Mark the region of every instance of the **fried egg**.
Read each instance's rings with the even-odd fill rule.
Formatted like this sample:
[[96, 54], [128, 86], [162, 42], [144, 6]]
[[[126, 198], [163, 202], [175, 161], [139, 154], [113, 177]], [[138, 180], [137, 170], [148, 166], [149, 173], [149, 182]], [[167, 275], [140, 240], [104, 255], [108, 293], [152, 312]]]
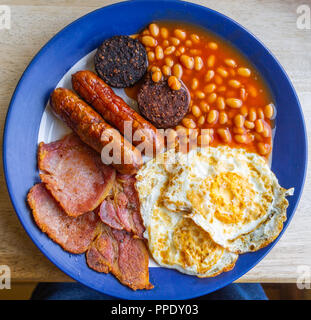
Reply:
[[230, 252], [217, 244], [212, 240], [208, 233], [199, 226], [191, 219], [185, 216], [182, 212], [178, 212], [170, 210], [164, 206], [162, 196], [165, 192], [170, 180], [171, 174], [175, 170], [176, 162], [174, 151], [171, 150], [146, 163], [138, 172], [136, 176], [136, 188], [138, 192], [140, 202], [142, 219], [146, 228], [144, 236], [148, 241], [149, 249], [155, 261], [162, 266], [176, 269], [184, 273], [201, 277], [210, 277], [218, 275], [222, 272], [232, 270], [239, 255]]
[[243, 149], [238, 149], [222, 146], [215, 148], [211, 147], [193, 150], [186, 154], [179, 153], [176, 158], [178, 160], [170, 171], [170, 177], [167, 187], [162, 196], [162, 204], [169, 210], [179, 214], [183, 211], [183, 216], [190, 219], [207, 232], [214, 242], [232, 252], [241, 253], [257, 250], [267, 245], [275, 239], [283, 228], [283, 223], [286, 219], [286, 210], [288, 206], [288, 202], [285, 197], [293, 193], [293, 189], [286, 190], [280, 186], [277, 179], [263, 158], [256, 154], [247, 152]]

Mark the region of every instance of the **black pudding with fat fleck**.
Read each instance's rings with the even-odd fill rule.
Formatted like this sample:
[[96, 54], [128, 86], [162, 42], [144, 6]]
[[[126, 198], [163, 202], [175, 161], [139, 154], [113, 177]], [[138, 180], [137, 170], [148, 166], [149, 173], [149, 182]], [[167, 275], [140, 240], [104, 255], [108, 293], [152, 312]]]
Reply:
[[169, 87], [167, 77], [163, 77], [158, 83], [153, 81], [150, 74], [147, 75], [138, 93], [137, 101], [140, 113], [156, 127], [165, 129], [174, 127], [180, 123], [180, 122], [185, 116], [189, 110], [190, 96], [187, 87], [182, 83], [180, 90], [174, 90]]
[[95, 64], [95, 69], [98, 75], [109, 85], [113, 87], [122, 88], [129, 87], [135, 84], [139, 80], [141, 79], [146, 72], [148, 64], [147, 54], [145, 49], [141, 42], [128, 36], [113, 36], [102, 43], [97, 50], [94, 60]]

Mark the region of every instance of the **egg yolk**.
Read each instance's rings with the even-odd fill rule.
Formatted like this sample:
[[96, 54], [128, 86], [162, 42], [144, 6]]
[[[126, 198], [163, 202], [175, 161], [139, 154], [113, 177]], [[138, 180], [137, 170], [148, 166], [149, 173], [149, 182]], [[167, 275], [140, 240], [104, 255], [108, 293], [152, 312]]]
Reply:
[[233, 172], [223, 172], [215, 176], [210, 177], [204, 180], [199, 188], [200, 191], [193, 190], [188, 193], [188, 198], [194, 207], [199, 211], [201, 215], [205, 217], [212, 211], [214, 212], [213, 216], [218, 220], [226, 224], [236, 224], [240, 222], [245, 223], [257, 219], [266, 213], [267, 206], [264, 204], [254, 203], [256, 192], [253, 185], [245, 178]]

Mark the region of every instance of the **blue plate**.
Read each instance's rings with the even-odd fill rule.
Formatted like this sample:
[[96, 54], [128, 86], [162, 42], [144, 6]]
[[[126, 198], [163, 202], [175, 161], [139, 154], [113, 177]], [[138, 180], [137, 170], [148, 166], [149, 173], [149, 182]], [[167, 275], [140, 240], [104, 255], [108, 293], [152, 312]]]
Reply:
[[151, 281], [156, 287], [152, 290], [133, 291], [122, 285], [111, 275], [100, 274], [87, 267], [84, 255], [72, 255], [65, 252], [37, 228], [25, 200], [29, 189], [39, 180], [36, 155], [38, 131], [42, 114], [51, 92], [59, 81], [72, 65], [98, 46], [104, 39], [114, 35], [135, 33], [155, 19], [180, 20], [201, 26], [228, 40], [242, 52], [255, 66], [261, 73], [272, 91], [277, 110], [276, 131], [274, 142], [272, 168], [283, 188], [295, 187], [295, 195], [289, 198], [288, 219], [284, 226], [283, 233], [292, 218], [301, 194], [305, 178], [307, 158], [307, 145], [306, 132], [302, 113], [298, 99], [288, 77], [278, 62], [258, 40], [240, 25], [221, 14], [209, 9], [197, 5], [179, 1], [137, 1], [124, 2], [102, 8], [82, 17], [65, 28], [49, 41], [37, 54], [24, 73], [14, 93], [7, 116], [4, 134], [3, 155], [4, 169], [8, 190], [15, 210], [23, 226], [35, 244], [57, 267], [74, 279], [94, 289], [112, 296], [130, 299], [181, 299], [192, 298], [212, 292], [236, 280], [257, 264], [275, 244], [277, 240], [265, 248], [253, 253], [244, 254], [240, 256], [234, 269], [213, 278], [201, 279], [164, 268], [150, 268]]

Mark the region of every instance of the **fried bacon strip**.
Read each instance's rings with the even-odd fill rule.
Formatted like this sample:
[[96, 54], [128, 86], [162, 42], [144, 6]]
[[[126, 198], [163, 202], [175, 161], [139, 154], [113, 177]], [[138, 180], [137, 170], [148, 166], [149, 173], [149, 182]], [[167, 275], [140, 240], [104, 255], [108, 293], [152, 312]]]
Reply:
[[111, 189], [115, 180], [116, 173], [114, 168], [104, 165], [101, 161], [100, 155], [93, 150], [81, 141], [77, 135], [73, 134], [69, 134], [62, 139], [48, 144], [41, 142], [39, 146], [38, 157], [39, 167], [44, 173], [40, 174], [41, 179], [56, 200], [68, 215], [76, 217], [90, 211], [94, 210], [104, 200]]
[[140, 206], [138, 196], [135, 187], [135, 176], [117, 174], [116, 181], [112, 189], [111, 195], [107, 197], [100, 206], [99, 213], [101, 219], [104, 223], [117, 230], [125, 230], [132, 233], [143, 240], [143, 233], [145, 229], [142, 220], [140, 213]]
[[86, 254], [86, 258], [88, 266], [96, 271], [106, 273], [111, 272], [123, 284], [134, 290], [141, 289], [152, 289], [153, 285], [149, 281], [149, 272], [148, 267], [149, 261], [149, 257], [147, 249], [143, 240], [131, 237], [133, 236], [126, 231], [113, 229], [106, 225], [102, 224], [101, 233], [92, 244]]
[[39, 183], [32, 187], [28, 194], [27, 199], [29, 205], [32, 210], [34, 219], [39, 228], [44, 232], [54, 241], [60, 245], [65, 250], [72, 253], [79, 254], [85, 252], [90, 246], [93, 240], [99, 234], [101, 223], [99, 217], [95, 213], [91, 212], [86, 213], [76, 218], [67, 215], [53, 198], [42, 183]]

